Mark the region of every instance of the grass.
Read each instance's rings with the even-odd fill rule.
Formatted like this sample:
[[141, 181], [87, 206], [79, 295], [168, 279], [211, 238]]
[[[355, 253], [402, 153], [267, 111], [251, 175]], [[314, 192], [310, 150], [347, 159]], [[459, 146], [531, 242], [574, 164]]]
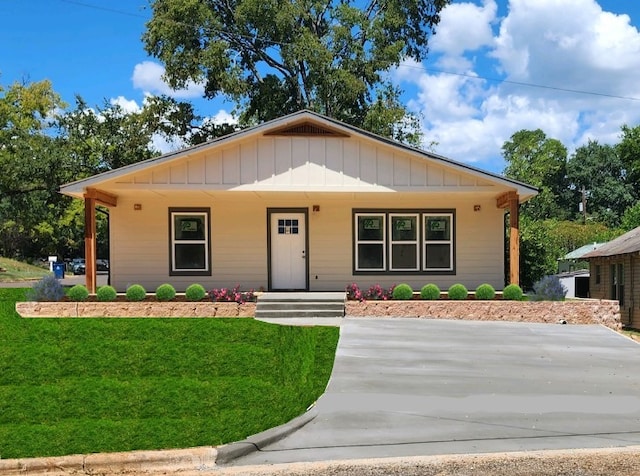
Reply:
[[0, 458], [12, 458], [217, 445], [239, 440], [268, 428], [281, 424], [302, 413], [324, 391], [332, 368], [338, 336], [338, 328], [277, 326], [249, 319], [22, 319], [15, 312], [15, 301], [24, 300], [26, 289], [0, 289]]
[[19, 281], [35, 279], [39, 279], [50, 273], [47, 269], [11, 259], [0, 257], [0, 268], [5, 271], [0, 271], [0, 282], [7, 281]]
[[640, 342], [640, 329], [627, 328], [623, 328], [621, 332], [632, 339]]

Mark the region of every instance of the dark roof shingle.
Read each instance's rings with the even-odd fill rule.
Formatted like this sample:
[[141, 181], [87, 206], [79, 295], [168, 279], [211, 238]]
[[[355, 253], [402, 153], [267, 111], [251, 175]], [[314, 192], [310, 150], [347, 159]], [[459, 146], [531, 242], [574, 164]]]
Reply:
[[588, 258], [605, 257], [617, 255], [628, 254], [640, 251], [640, 226], [603, 245], [596, 250], [590, 252], [584, 255], [583, 258]]

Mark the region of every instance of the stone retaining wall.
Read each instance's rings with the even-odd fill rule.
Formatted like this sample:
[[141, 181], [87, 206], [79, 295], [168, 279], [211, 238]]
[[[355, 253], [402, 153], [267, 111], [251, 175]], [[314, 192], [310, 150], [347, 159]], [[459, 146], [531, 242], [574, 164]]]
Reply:
[[350, 317], [409, 317], [447, 319], [456, 319], [556, 323], [564, 320], [568, 324], [601, 324], [617, 330], [622, 328], [619, 304], [617, 301], [600, 300], [520, 302], [514, 301], [445, 301], [421, 301], [347, 301], [346, 306], [346, 315]]
[[[493, 301], [449, 301], [445, 300], [433, 301], [412, 300], [414, 301], [347, 301], [345, 314], [349, 317], [405, 317], [451, 319], [492, 320], [528, 322], [555, 323], [565, 320], [567, 324], [602, 324], [618, 331], [622, 326], [618, 301], [602, 300], [587, 300], [558, 302], [546, 301], [539, 302]], [[107, 303], [87, 302], [18, 302], [15, 309], [23, 317], [74, 318], [125, 317], [182, 317], [197, 318], [220, 317], [255, 317], [256, 303], [172, 302], [111, 302]]]
[[113, 317], [188, 317], [195, 318], [218, 317], [251, 317], [255, 316], [256, 303], [239, 304], [232, 302], [110, 302], [106, 303], [88, 302], [16, 302], [16, 311], [23, 317], [55, 317], [78, 318]]

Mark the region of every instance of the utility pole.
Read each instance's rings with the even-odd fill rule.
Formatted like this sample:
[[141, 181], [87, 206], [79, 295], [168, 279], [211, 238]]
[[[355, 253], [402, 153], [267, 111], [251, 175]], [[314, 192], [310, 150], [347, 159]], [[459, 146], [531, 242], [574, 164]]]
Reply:
[[586, 224], [586, 219], [587, 215], [586, 206], [587, 202], [586, 193], [585, 187], [583, 185], [581, 192], [582, 199], [581, 200], [581, 209], [583, 216], [583, 224]]

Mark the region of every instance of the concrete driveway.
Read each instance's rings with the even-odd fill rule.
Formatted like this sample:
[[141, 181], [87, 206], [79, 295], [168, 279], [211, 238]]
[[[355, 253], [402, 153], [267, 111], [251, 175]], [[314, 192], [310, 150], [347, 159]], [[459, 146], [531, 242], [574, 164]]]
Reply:
[[334, 369], [327, 390], [312, 411], [318, 413], [314, 419], [287, 437], [233, 461], [230, 465], [253, 465], [343, 459], [555, 449], [612, 447], [640, 445], [640, 345], [602, 326], [406, 319], [383, 319], [347, 318], [343, 320]]

